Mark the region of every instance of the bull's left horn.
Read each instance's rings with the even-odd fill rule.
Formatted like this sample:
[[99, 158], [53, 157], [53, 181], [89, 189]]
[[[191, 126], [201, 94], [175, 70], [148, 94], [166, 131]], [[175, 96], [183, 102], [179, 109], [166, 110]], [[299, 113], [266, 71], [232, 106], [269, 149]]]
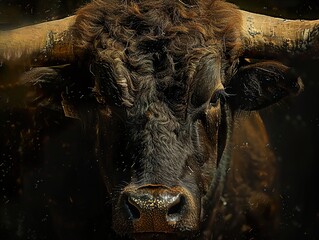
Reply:
[[319, 20], [290, 20], [278, 18], [242, 11], [241, 11], [243, 22], [241, 34], [244, 45], [244, 51], [243, 55], [246, 57], [255, 58], [296, 58], [319, 59]]
[[63, 19], [43, 23], [29, 26], [7, 31], [0, 31], [0, 62], [9, 62], [26, 61], [31, 60], [31, 62], [37, 61], [36, 65], [41, 65], [42, 62], [50, 62], [54, 61], [63, 62], [70, 62], [74, 57], [72, 41], [72, 35], [70, 29], [75, 21], [75, 16], [71, 16]]

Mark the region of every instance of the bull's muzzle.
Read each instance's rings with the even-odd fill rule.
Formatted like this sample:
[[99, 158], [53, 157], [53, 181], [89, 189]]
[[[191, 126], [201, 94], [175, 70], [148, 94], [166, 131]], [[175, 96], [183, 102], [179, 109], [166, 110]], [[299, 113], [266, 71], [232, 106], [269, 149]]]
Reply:
[[136, 188], [126, 188], [122, 194], [122, 204], [124, 205], [123, 209], [128, 217], [129, 224], [133, 226], [133, 234], [144, 233], [173, 233], [187, 231], [193, 231], [197, 229], [199, 218], [197, 213], [199, 212], [193, 198], [188, 191], [181, 187], [175, 187], [171, 188], [161, 185], [148, 185]]

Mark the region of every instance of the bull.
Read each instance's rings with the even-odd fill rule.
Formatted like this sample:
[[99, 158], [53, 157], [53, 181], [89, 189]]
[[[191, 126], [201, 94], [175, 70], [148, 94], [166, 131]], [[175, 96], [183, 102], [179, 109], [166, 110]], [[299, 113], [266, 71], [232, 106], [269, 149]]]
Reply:
[[[287, 96], [296, 95], [303, 89], [302, 81], [292, 69], [277, 61], [284, 56], [288, 58], [314, 58], [318, 55], [319, 37], [319, 20], [305, 21], [280, 19], [239, 10], [235, 5], [219, 0], [139, 1], [95, 0], [79, 10], [75, 16], [0, 33], [0, 60], [4, 65], [23, 66], [33, 66], [18, 81], [1, 86], [2, 91], [28, 86], [23, 96], [28, 108], [43, 109], [54, 109], [58, 115], [81, 120], [85, 130], [85, 137], [89, 139], [87, 150], [96, 161], [112, 212], [112, 221], [106, 221], [105, 229], [116, 232], [116, 236], [109, 233], [108, 238], [163, 239], [229, 239], [242, 238], [271, 239], [278, 220], [279, 194], [276, 190], [276, 162], [262, 120], [256, 111], [274, 104]], [[246, 112], [250, 112], [244, 117], [240, 117]], [[68, 236], [61, 234], [61, 239]]]

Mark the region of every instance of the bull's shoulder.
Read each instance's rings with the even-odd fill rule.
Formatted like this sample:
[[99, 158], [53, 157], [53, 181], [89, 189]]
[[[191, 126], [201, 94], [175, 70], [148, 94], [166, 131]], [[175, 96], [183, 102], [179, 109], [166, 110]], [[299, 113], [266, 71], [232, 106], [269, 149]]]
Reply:
[[[242, 233], [243, 238], [271, 239], [273, 236], [273, 231], [278, 223], [279, 209], [279, 194], [276, 189], [277, 181], [276, 158], [270, 146], [268, 136], [263, 122], [259, 114], [253, 113], [248, 116], [242, 116], [236, 119], [232, 133], [232, 144], [230, 149], [231, 161], [228, 171], [224, 192], [219, 205], [219, 221], [224, 222], [224, 226], [228, 226], [218, 233], [219, 236], [233, 238], [232, 233]], [[260, 237], [260, 233], [267, 234]]]
[[271, 148], [267, 132], [264, 124], [259, 114], [253, 113], [248, 116], [242, 116], [236, 119], [233, 129], [232, 137], [231, 156], [231, 168], [233, 179], [230, 179], [237, 185], [243, 182], [248, 184], [255, 188], [267, 189], [271, 187], [271, 183], [274, 182], [274, 178], [276, 173], [276, 169], [275, 156]]

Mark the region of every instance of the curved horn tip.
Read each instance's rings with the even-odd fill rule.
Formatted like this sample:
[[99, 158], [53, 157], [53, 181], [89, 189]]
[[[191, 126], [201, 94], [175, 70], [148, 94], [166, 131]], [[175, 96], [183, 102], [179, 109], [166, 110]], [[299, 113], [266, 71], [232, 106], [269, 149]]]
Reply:
[[295, 58], [299, 57], [303, 58], [316, 59], [319, 54], [319, 20], [291, 20], [263, 15], [240, 10], [241, 12], [243, 21], [241, 30], [242, 40], [244, 44], [244, 54], [246, 57], [267, 58], [281, 58], [284, 56], [288, 58]]

